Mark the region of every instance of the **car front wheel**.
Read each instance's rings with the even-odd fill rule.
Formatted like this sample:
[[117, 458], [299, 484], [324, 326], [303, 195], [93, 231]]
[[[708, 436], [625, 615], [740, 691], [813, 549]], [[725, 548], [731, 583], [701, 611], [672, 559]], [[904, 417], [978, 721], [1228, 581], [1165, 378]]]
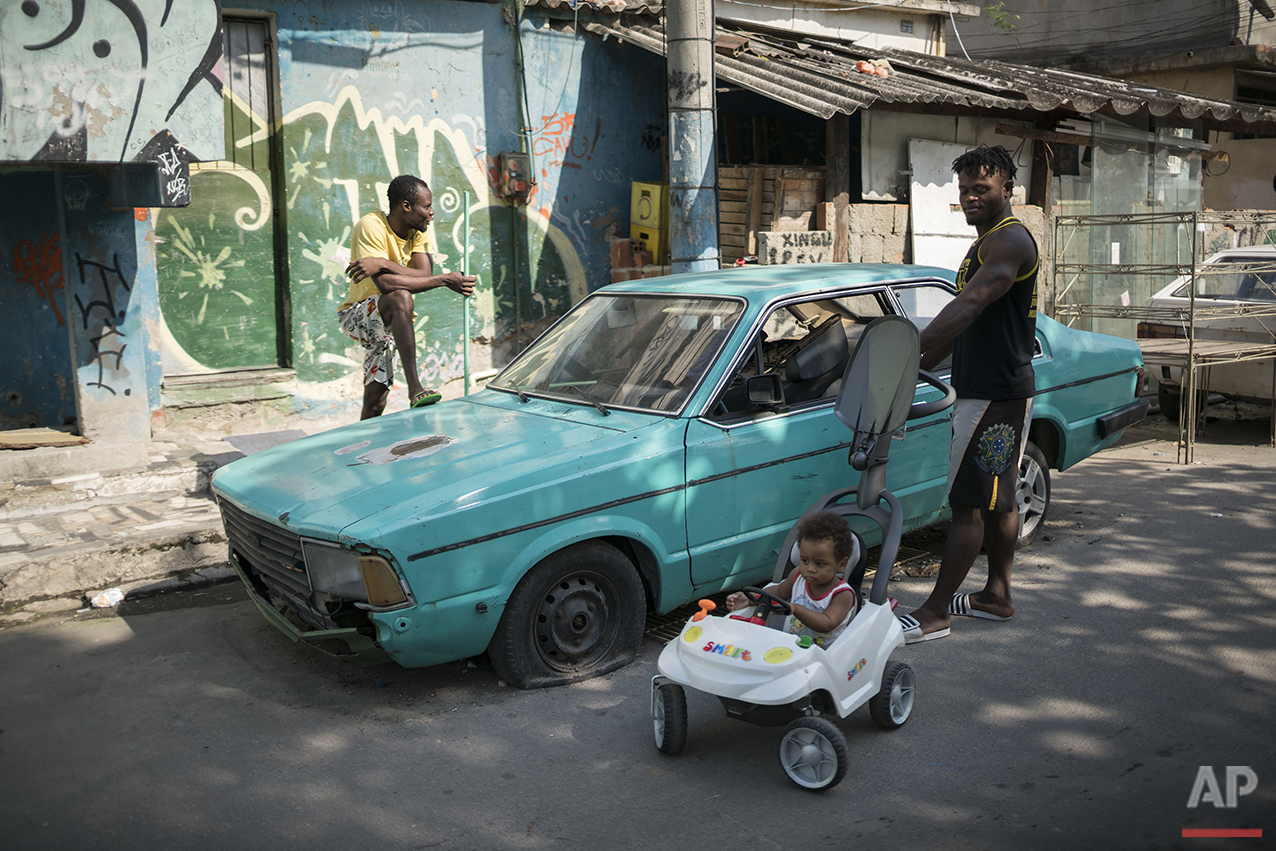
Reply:
[[645, 598], [642, 583], [634, 567], [616, 547], [596, 540], [573, 545], [544, 559], [521, 580], [510, 597], [489, 648], [489, 656], [498, 676], [509, 684], [523, 688], [539, 688], [566, 684], [598, 676], [632, 662], [642, 638], [645, 615]]
[[1017, 548], [1026, 547], [1034, 541], [1041, 526], [1045, 520], [1050, 504], [1051, 487], [1049, 466], [1044, 454], [1030, 439], [1026, 444], [1020, 467], [1019, 482], [1016, 493], [1016, 503], [1020, 519], [1020, 527]]

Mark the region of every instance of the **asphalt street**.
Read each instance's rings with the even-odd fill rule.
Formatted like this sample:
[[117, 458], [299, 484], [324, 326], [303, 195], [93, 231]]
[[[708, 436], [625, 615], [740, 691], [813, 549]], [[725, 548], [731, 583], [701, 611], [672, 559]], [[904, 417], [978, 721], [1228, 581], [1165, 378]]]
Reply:
[[[728, 719], [714, 698], [690, 692], [690, 735], [683, 754], [667, 758], [653, 747], [648, 691], [661, 643], [647, 639], [637, 663], [604, 678], [558, 689], [525, 692], [504, 687], [483, 659], [418, 670], [350, 667], [290, 643], [265, 623], [235, 584], [127, 605], [110, 615], [61, 615], [0, 631], [0, 816], [6, 849], [434, 848], [463, 849], [617, 848], [1236, 849], [1271, 847], [1276, 829], [1276, 583], [1271, 552], [1276, 539], [1276, 450], [1266, 446], [1268, 420], [1211, 423], [1192, 465], [1177, 465], [1169, 426], [1153, 422], [1130, 431], [1119, 446], [1054, 477], [1052, 509], [1042, 540], [1018, 556], [1015, 580], [1017, 615], [1005, 624], [959, 618], [950, 637], [896, 651], [917, 672], [918, 690], [914, 717], [898, 731], [883, 731], [862, 711], [838, 723], [848, 739], [850, 770], [843, 784], [825, 794], [802, 791], [785, 777], [775, 757], [780, 731]], [[1227, 807], [1227, 766], [1249, 766], [1258, 784]], [[924, 598], [931, 580], [907, 577], [891, 586], [904, 611]], [[1263, 838], [1196, 838], [1184, 832], [1204, 829], [1263, 830]], [[1221, 792], [1187, 806], [1205, 765]], [[964, 590], [978, 590], [979, 563]]]

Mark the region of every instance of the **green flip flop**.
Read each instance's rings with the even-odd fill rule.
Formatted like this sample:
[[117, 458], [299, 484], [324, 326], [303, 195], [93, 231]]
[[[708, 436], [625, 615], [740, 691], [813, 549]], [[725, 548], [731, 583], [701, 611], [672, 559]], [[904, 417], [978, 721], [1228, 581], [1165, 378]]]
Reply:
[[411, 400], [410, 407], [413, 408], [425, 407], [439, 402], [442, 398], [439, 392], [423, 391]]

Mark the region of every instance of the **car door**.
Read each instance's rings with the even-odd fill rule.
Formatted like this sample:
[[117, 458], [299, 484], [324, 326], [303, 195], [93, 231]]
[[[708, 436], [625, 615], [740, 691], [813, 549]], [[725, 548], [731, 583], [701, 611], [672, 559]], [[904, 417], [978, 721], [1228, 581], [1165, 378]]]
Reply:
[[[906, 426], [907, 451], [897, 453], [892, 450], [886, 485], [902, 502], [908, 517], [917, 519], [917, 525], [926, 525], [939, 519], [947, 507], [947, 478], [952, 430], [950, 409], [910, 422]], [[956, 296], [953, 285], [945, 281], [928, 281], [922, 280], [897, 284], [890, 287], [896, 311], [910, 319], [920, 332]], [[928, 401], [938, 396], [937, 391], [919, 382], [917, 401]], [[932, 372], [946, 381], [951, 378], [951, 361], [947, 358]]]
[[[767, 314], [741, 350], [705, 414], [690, 421], [687, 434], [687, 521], [692, 580], [699, 594], [770, 579], [781, 541], [798, 517], [818, 499], [834, 489], [856, 485], [859, 476], [846, 462], [852, 436], [832, 410], [846, 359], [835, 366], [836, 376], [811, 376], [806, 379], [820, 389], [814, 395], [793, 378], [794, 371], [786, 366], [792, 347], [838, 318], [850, 352], [867, 322], [896, 309], [885, 287], [837, 297], [824, 296], [782, 303]], [[786, 398], [801, 398], [797, 404], [772, 409], [747, 403], [744, 386], [749, 377], [769, 373], [782, 376]], [[887, 478], [903, 490], [914, 490], [908, 475], [920, 465], [909, 457], [920, 442], [910, 431], [892, 447], [892, 468]], [[876, 529], [863, 529], [870, 543], [877, 541]]]

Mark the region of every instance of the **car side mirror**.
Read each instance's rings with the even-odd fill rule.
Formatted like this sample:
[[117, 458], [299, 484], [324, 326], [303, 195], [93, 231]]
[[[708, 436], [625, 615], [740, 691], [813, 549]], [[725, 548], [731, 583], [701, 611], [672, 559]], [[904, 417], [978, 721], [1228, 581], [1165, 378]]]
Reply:
[[783, 405], [784, 399], [781, 379], [778, 374], [769, 373], [761, 375], [754, 376], [747, 379], [745, 385], [746, 398], [749, 404], [764, 407], [775, 407]]

